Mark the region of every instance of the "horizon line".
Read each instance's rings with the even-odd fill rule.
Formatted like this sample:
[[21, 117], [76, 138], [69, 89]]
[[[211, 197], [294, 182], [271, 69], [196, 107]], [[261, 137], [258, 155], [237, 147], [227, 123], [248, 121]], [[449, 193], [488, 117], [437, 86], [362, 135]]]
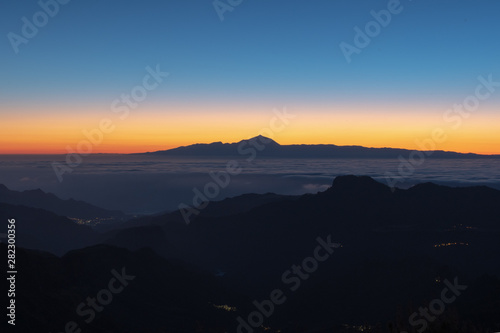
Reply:
[[[331, 143], [325, 143], [303, 144], [299, 143], [282, 145], [273, 139], [262, 135], [258, 135], [248, 139], [244, 139], [234, 142], [224, 142], [220, 141], [204, 142], [197, 142], [185, 145], [182, 145], [165, 149], [161, 149], [152, 151], [142, 151], [125, 153], [121, 152], [102, 152], [85, 154], [85, 156], [96, 155], [127, 155], [144, 154], [169, 151], [170, 150], [192, 146], [197, 145], [208, 145], [216, 143], [227, 144], [237, 144], [241, 142], [255, 139], [261, 137], [265, 139], [271, 140], [281, 146], [325, 146], [348, 147], [357, 147], [371, 149], [383, 149], [404, 150], [409, 151], [430, 152], [428, 151], [437, 152], [455, 153], [457, 154], [468, 155], [472, 154], [484, 157], [500, 157], [500, 153], [488, 153], [462, 152], [450, 150], [441, 150], [437, 149], [429, 150], [424, 150], [405, 148], [384, 146], [382, 147], [372, 147], [354, 144], [350, 145], [339, 145]], [[67, 155], [68, 153], [0, 153], [0, 156], [42, 156]]]

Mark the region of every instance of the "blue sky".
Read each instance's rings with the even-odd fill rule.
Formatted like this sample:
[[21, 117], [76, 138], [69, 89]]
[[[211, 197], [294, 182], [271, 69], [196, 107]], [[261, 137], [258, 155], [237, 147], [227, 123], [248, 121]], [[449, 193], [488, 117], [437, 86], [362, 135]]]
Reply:
[[[231, 11], [224, 13], [224, 21], [220, 20], [212, 1], [190, 0], [100, 1], [94, 0], [80, 1], [73, 0], [61, 6], [58, 13], [26, 44], [19, 45], [19, 53], [15, 54], [8, 37], [9, 33], [21, 34], [23, 16], [32, 21], [34, 14], [41, 10], [37, 1], [5, 1], [0, 4], [0, 70], [0, 114], [11, 117], [35, 112], [44, 113], [52, 106], [73, 105], [92, 107], [107, 105], [118, 95], [134, 86], [144, 75], [146, 66], [161, 65], [162, 70], [170, 73], [170, 77], [158, 92], [148, 97], [148, 103], [159, 105], [178, 105], [198, 103], [200, 113], [205, 105], [209, 111], [222, 105], [250, 105], [259, 101], [267, 108], [293, 104], [334, 106], [350, 104], [374, 105], [376, 110], [388, 105], [426, 104], [441, 108], [461, 100], [475, 88], [478, 76], [492, 74], [499, 78], [500, 40], [500, 1], [400, 0], [402, 8], [360, 54], [352, 54], [352, 63], [347, 62], [339, 46], [343, 42], [353, 44], [355, 25], [363, 29], [373, 18], [369, 12], [385, 10], [389, 1], [265, 0], [244, 0]], [[498, 106], [500, 99], [498, 94], [488, 101], [490, 108]], [[410, 107], [389, 112], [412, 112]], [[67, 112], [82, 112], [80, 107]]]
[[29, 96], [43, 99], [52, 96], [59, 98], [62, 93], [70, 98], [106, 94], [132, 83], [145, 66], [160, 63], [171, 75], [176, 84], [170, 89], [177, 94], [220, 94], [266, 97], [270, 88], [276, 94], [285, 97], [299, 93], [312, 98], [357, 93], [380, 95], [399, 93], [403, 95], [426, 94], [441, 87], [444, 93], [461, 93], [477, 75], [496, 71], [500, 57], [500, 19], [500, 3], [496, 1], [401, 1], [403, 9], [381, 33], [347, 65], [338, 44], [343, 41], [352, 43], [355, 25], [361, 27], [372, 19], [370, 12], [387, 8], [387, 1], [271, 1], [245, 0], [231, 12], [226, 12], [224, 22], [220, 21], [211, 1], [73, 1], [60, 7], [60, 11], [27, 45], [20, 45], [19, 55], [14, 53], [6, 36], [8, 32], [20, 33], [22, 16], [30, 17], [40, 9], [35, 1], [3, 2], [1, 6], [1, 29], [4, 35], [1, 44], [2, 90], [9, 100]]

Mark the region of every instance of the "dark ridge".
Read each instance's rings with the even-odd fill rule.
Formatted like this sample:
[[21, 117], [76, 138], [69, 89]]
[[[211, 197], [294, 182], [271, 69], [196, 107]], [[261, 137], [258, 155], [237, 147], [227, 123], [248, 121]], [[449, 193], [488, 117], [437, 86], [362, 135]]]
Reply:
[[98, 218], [111, 218], [120, 219], [126, 215], [120, 211], [112, 210], [108, 210], [85, 202], [72, 199], [64, 200], [51, 193], [47, 193], [40, 189], [20, 191], [9, 190], [6, 186], [0, 184], [0, 202], [15, 205], [20, 205], [47, 210], [59, 215], [75, 218], [83, 219]]
[[339, 176], [335, 178], [332, 185], [325, 193], [339, 193], [345, 195], [362, 194], [368, 196], [378, 194], [387, 194], [391, 193], [390, 188], [368, 176], [363, 176], [348, 175], [344, 176]]

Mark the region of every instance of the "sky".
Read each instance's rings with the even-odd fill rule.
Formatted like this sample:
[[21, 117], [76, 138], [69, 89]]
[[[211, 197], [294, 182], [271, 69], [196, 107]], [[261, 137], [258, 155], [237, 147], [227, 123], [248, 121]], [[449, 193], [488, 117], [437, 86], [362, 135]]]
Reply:
[[[104, 1], [31, 0], [27, 1], [3, 1], [0, 6], [0, 154], [63, 154], [86, 146], [92, 153], [127, 153], [160, 150], [201, 142], [235, 142], [266, 132], [281, 144], [328, 144], [417, 149], [420, 142], [434, 140], [433, 132], [439, 131], [446, 138], [433, 143], [436, 149], [487, 154], [500, 154], [500, 3], [495, 0], [474, 1], [394, 0], [389, 1], [319, 0], [222, 0]], [[294, 115], [284, 124], [269, 131], [277, 111]]]

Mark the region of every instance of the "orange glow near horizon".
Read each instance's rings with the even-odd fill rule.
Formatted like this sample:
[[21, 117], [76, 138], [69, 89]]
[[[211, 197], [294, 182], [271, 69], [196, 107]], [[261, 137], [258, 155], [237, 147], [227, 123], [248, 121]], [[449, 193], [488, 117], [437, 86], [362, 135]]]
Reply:
[[[115, 127], [112, 131], [103, 134], [102, 143], [92, 145], [92, 153], [131, 153], [164, 150], [196, 143], [225, 142], [237, 142], [260, 134], [262, 129], [269, 127], [270, 122], [275, 116], [271, 109], [249, 107], [244, 110], [234, 107], [203, 109], [203, 113], [191, 105], [192, 109], [178, 108], [174, 111], [163, 108], [152, 108], [131, 111], [129, 117], [123, 120], [111, 112], [78, 112], [66, 113], [61, 110], [49, 113], [17, 116], [11, 114], [3, 118], [0, 127], [0, 154], [67, 154], [67, 146], [75, 149], [80, 142], [87, 140], [82, 131], [97, 129], [102, 118], [109, 118]], [[442, 143], [436, 144], [436, 149], [465, 153], [500, 154], [500, 116], [489, 110], [463, 120], [461, 125], [456, 129], [442, 119], [443, 109], [420, 112], [414, 107], [401, 112], [401, 108], [385, 108], [343, 106], [329, 109], [321, 105], [315, 108], [288, 108], [288, 112], [295, 115], [283, 129], [274, 133], [273, 139], [281, 144], [326, 144], [419, 149], [415, 141], [429, 139], [434, 128], [442, 128], [447, 135], [447, 139]]]

